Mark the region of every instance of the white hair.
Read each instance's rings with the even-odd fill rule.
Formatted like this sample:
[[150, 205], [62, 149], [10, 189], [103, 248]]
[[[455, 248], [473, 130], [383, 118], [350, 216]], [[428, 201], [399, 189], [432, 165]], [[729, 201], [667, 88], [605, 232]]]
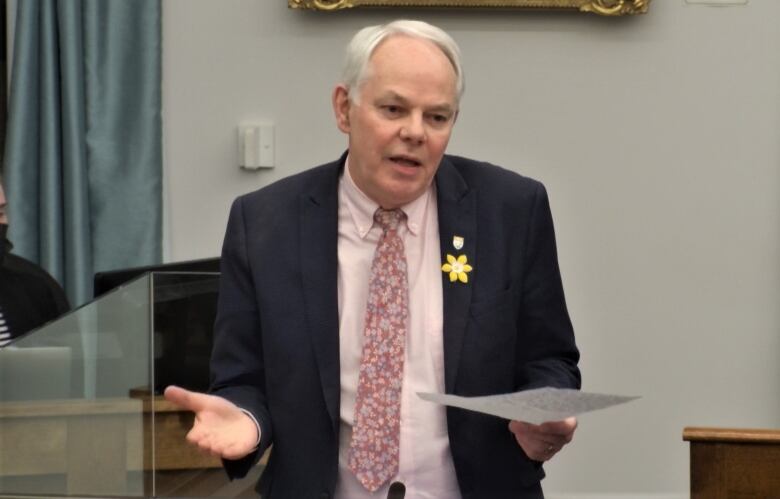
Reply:
[[411, 20], [397, 20], [387, 24], [366, 27], [357, 32], [347, 45], [341, 83], [346, 86], [350, 100], [355, 103], [358, 101], [360, 87], [367, 77], [369, 59], [380, 43], [391, 36], [400, 35], [431, 41], [441, 50], [451, 63], [456, 76], [456, 94], [459, 101], [464, 91], [464, 78], [460, 58], [460, 50], [455, 41], [443, 30], [426, 22]]

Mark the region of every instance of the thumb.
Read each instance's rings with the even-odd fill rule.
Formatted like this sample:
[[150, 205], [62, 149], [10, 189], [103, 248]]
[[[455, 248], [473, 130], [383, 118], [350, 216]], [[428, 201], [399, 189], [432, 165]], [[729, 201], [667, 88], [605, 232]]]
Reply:
[[511, 420], [509, 423], [509, 430], [516, 435], [519, 435], [525, 432], [527, 432], [533, 429], [535, 425], [523, 421], [515, 420]]
[[206, 406], [208, 395], [191, 391], [185, 389], [174, 385], [170, 385], [165, 389], [164, 394], [165, 399], [181, 408], [194, 412], [201, 411]]

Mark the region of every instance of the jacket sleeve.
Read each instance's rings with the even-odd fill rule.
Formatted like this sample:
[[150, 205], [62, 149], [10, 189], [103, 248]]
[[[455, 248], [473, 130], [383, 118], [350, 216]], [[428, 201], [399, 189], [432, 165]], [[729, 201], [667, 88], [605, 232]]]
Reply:
[[542, 184], [538, 184], [533, 197], [526, 242], [520, 309], [518, 318], [520, 334], [524, 336], [523, 341], [518, 342], [516, 379], [517, 389], [521, 390], [550, 386], [564, 388], [581, 388], [580, 372], [577, 366], [579, 355], [565, 301], [558, 261], [552, 216], [546, 190]]
[[258, 264], [252, 262], [247, 247], [247, 230], [243, 207], [243, 198], [237, 198], [231, 209], [222, 251], [219, 296], [211, 363], [211, 377], [210, 392], [226, 399], [252, 414], [260, 427], [260, 442], [255, 452], [240, 460], [223, 462], [230, 478], [243, 477], [259, 459], [272, 442], [273, 431], [266, 403], [265, 386], [265, 372], [262, 341], [262, 326], [255, 291], [255, 283], [252, 266]]

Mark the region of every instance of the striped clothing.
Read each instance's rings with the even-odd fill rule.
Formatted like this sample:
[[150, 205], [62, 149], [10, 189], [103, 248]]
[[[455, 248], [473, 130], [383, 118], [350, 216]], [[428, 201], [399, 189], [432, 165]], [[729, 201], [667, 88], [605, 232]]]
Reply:
[[11, 340], [12, 336], [3, 313], [2, 308], [0, 308], [0, 348], [6, 346]]

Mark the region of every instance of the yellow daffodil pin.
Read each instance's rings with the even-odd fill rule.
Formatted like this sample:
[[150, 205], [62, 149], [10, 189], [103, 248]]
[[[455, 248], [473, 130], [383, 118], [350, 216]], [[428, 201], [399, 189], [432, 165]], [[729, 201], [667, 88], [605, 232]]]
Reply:
[[467, 255], [459, 255], [457, 258], [452, 255], [448, 254], [446, 255], [447, 263], [443, 264], [441, 268], [443, 272], [448, 273], [451, 282], [458, 280], [463, 283], [468, 283], [468, 277], [467, 273], [472, 271], [473, 267], [467, 263]]

